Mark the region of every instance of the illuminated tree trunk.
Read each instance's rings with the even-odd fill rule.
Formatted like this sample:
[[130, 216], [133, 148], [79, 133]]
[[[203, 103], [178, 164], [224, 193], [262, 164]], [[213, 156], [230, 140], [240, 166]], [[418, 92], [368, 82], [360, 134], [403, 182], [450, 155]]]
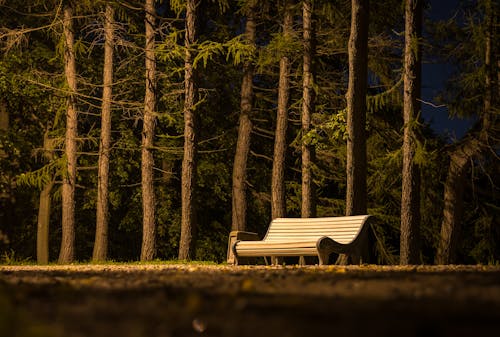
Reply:
[[107, 3], [106, 8], [104, 32], [105, 34], [104, 57], [103, 84], [102, 110], [101, 113], [101, 127], [98, 169], [97, 210], [96, 208], [96, 231], [92, 261], [102, 261], [107, 259], [108, 249], [108, 225], [109, 191], [108, 187], [109, 175], [109, 162], [111, 139], [111, 107], [112, 93], [113, 71], [114, 27], [114, 10], [112, 6]]
[[[366, 107], [368, 43], [369, 0], [351, 0], [351, 25], [350, 36], [348, 46], [349, 68], [349, 77], [347, 97], [347, 129], [348, 133], [347, 146], [347, 162], [346, 169], [347, 180], [346, 203], [346, 216], [367, 214], [366, 194], [367, 192], [367, 186], [366, 177], [367, 173], [366, 144]], [[340, 254], [337, 260], [336, 264], [345, 264], [349, 263], [347, 255]]]
[[351, 31], [348, 45], [349, 65], [349, 79], [347, 97], [347, 127], [348, 131], [347, 148], [347, 182], [346, 205], [346, 215], [355, 215], [366, 214], [367, 210], [366, 199], [367, 188], [366, 177], [366, 134], [365, 130], [366, 118], [367, 65], [368, 18], [369, 4], [368, 0], [352, 0], [352, 4]]
[[197, 133], [197, 118], [196, 114], [197, 92], [198, 94], [197, 85], [196, 72], [193, 65], [195, 55], [191, 47], [196, 43], [197, 35], [196, 27], [197, 21], [196, 12], [199, 4], [199, 0], [188, 0], [186, 5], [185, 34], [185, 90], [184, 113], [184, 155], [182, 165], [182, 182], [181, 191], [182, 205], [181, 228], [181, 236], [179, 248], [179, 260], [185, 260], [194, 259], [196, 234], [197, 227], [196, 222], [196, 207], [194, 197], [196, 182], [197, 148], [196, 149]]
[[316, 211], [313, 187], [313, 176], [311, 167], [314, 159], [314, 148], [310, 146], [305, 136], [309, 133], [311, 126], [311, 116], [314, 111], [314, 93], [313, 88], [314, 78], [312, 68], [312, 60], [314, 56], [313, 34], [312, 23], [312, 16], [313, 8], [311, 0], [305, 0], [303, 3], [303, 36], [304, 44], [303, 67], [303, 99], [301, 119], [303, 140], [301, 145], [302, 155], [302, 193], [301, 216], [305, 218], [316, 216]]
[[76, 142], [77, 134], [77, 124], [76, 93], [77, 89], [76, 80], [76, 67], [74, 47], [73, 16], [73, 8], [66, 4], [63, 11], [64, 51], [65, 70], [66, 80], [69, 92], [67, 102], [66, 125], [65, 143], [66, 171], [63, 177], [62, 196], [62, 237], [59, 258], [59, 263], [72, 263], [74, 259], [75, 223], [75, 191], [76, 177], [77, 155], [77, 146]]
[[155, 74], [156, 70], [155, 51], [155, 15], [154, 0], [146, 0], [145, 7], [145, 66], [146, 70], [144, 111], [141, 150], [142, 207], [143, 209], [143, 232], [141, 252], [141, 261], [148, 261], [153, 259], [155, 254], [155, 200], [153, 180], [154, 174], [153, 170], [154, 164], [153, 152], [155, 120], [154, 114], [156, 102], [156, 81]]
[[[240, 113], [239, 120], [238, 135], [233, 167], [232, 186], [232, 230], [244, 231], [246, 228], [246, 216], [247, 204], [246, 191], [247, 163], [251, 137], [252, 123], [250, 116], [252, 111], [254, 94], [253, 89], [253, 82], [254, 68], [252, 60], [245, 60], [243, 67], [243, 75], [241, 87]], [[249, 45], [255, 45], [256, 26], [255, 17], [255, 7], [251, 7], [247, 13], [244, 37]]]
[[[278, 101], [274, 149], [274, 154], [272, 172], [271, 201], [271, 209], [272, 219], [286, 217], [286, 201], [285, 178], [285, 168], [286, 150], [287, 146], [286, 137], [288, 121], [288, 113], [290, 89], [289, 77], [290, 75], [290, 61], [288, 55], [283, 55], [280, 60], [280, 68], [278, 94]], [[290, 38], [292, 31], [293, 18], [291, 11], [291, 3], [285, 0], [284, 10], [283, 35], [285, 39]]]
[[420, 112], [420, 106], [419, 102], [421, 83], [421, 50], [420, 45], [422, 4], [422, 0], [406, 0], [405, 19], [405, 42], [404, 65], [404, 100], [403, 115], [404, 123], [403, 154], [402, 189], [401, 212], [400, 262], [401, 265], [418, 264], [420, 260], [420, 171], [414, 161], [416, 149], [416, 135], [414, 131], [417, 126], [416, 122]]

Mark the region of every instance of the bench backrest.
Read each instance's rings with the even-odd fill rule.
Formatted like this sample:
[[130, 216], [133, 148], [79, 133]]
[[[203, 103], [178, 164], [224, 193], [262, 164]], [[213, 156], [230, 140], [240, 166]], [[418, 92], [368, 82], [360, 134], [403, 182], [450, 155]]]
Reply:
[[273, 220], [269, 226], [268, 231], [264, 239], [265, 241], [316, 240], [322, 237], [327, 236], [340, 243], [344, 244], [348, 244], [356, 238], [363, 226], [370, 216], [368, 215], [361, 215], [359, 216], [333, 217], [309, 218], [278, 218]]

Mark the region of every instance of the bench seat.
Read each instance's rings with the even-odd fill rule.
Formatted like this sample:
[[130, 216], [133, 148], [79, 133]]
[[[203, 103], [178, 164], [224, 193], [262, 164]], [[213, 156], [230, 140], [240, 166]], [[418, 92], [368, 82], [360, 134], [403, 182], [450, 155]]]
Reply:
[[327, 264], [329, 255], [333, 253], [349, 255], [354, 262], [360, 262], [363, 248], [366, 244], [367, 223], [371, 216], [367, 215], [359, 216], [308, 218], [279, 218], [272, 221], [263, 240], [255, 241], [236, 240], [231, 247], [234, 256], [233, 263], [238, 264], [239, 257], [251, 257], [268, 256], [273, 258], [289, 256], [318, 256], [320, 265]]

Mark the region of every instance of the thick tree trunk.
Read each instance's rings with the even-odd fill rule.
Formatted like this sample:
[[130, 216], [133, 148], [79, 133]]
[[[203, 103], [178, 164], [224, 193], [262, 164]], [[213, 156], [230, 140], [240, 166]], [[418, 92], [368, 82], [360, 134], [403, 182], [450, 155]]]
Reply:
[[366, 214], [367, 210], [366, 197], [367, 190], [366, 175], [367, 168], [366, 157], [366, 102], [367, 80], [367, 60], [368, 22], [369, 0], [352, 0], [351, 32], [348, 46], [349, 62], [349, 79], [347, 97], [347, 126], [348, 130], [347, 151], [347, 182], [346, 205], [346, 215], [353, 215]]
[[404, 123], [403, 154], [402, 188], [401, 215], [400, 258], [400, 264], [404, 265], [411, 264], [418, 264], [420, 259], [420, 171], [414, 160], [417, 146], [415, 129], [417, 125], [416, 121], [421, 109], [419, 102], [421, 85], [421, 50], [420, 46], [421, 30], [422, 0], [406, 0], [405, 17], [405, 43], [404, 66], [404, 100], [403, 115]]
[[108, 249], [108, 213], [109, 203], [108, 199], [109, 193], [108, 185], [109, 179], [109, 162], [111, 139], [111, 110], [113, 71], [114, 27], [114, 10], [112, 6], [107, 3], [106, 7], [104, 31], [105, 35], [104, 58], [103, 83], [103, 90], [101, 120], [100, 146], [99, 150], [98, 171], [97, 206], [96, 213], [96, 230], [92, 261], [103, 261], [107, 259]]
[[441, 227], [440, 240], [436, 260], [436, 264], [448, 264], [455, 261], [458, 239], [463, 212], [463, 197], [466, 174], [470, 165], [470, 159], [467, 154], [456, 152], [450, 156], [450, 164], [445, 184], [444, 195], [443, 221]]
[[305, 0], [303, 3], [303, 35], [304, 45], [303, 68], [303, 99], [301, 119], [302, 129], [302, 142], [301, 146], [302, 158], [302, 187], [301, 218], [316, 217], [315, 194], [313, 188], [313, 183], [312, 164], [314, 160], [314, 148], [309, 145], [306, 136], [310, 131], [311, 127], [311, 117], [314, 111], [314, 89], [313, 91], [314, 76], [312, 68], [312, 62], [314, 55], [312, 19], [313, 6], [311, 0]]
[[76, 80], [76, 67], [74, 47], [73, 16], [73, 8], [65, 5], [64, 10], [63, 27], [65, 40], [64, 41], [64, 50], [65, 72], [69, 93], [67, 101], [66, 126], [65, 142], [66, 170], [63, 178], [62, 195], [62, 237], [59, 258], [59, 263], [72, 263], [74, 259], [75, 223], [75, 192], [76, 176], [77, 154], [77, 146], [76, 142], [77, 134], [77, 124], [76, 93], [77, 89]]
[[196, 27], [197, 23], [196, 11], [199, 4], [199, 0], [188, 0], [186, 7], [186, 21], [185, 45], [186, 49], [185, 60], [185, 91], [184, 114], [184, 155], [182, 165], [182, 185], [181, 190], [182, 206], [181, 229], [181, 236], [179, 248], [179, 259], [184, 260], [195, 259], [195, 246], [197, 226], [196, 221], [196, 207], [194, 198], [196, 182], [197, 150], [196, 146], [197, 136], [197, 118], [196, 114], [197, 92], [197, 85], [196, 72], [193, 66], [193, 61], [195, 56], [191, 48], [196, 43], [197, 35]]
[[141, 252], [141, 261], [148, 261], [153, 259], [155, 254], [155, 200], [153, 180], [154, 176], [153, 168], [154, 164], [153, 152], [155, 120], [154, 114], [156, 102], [156, 79], [155, 74], [156, 70], [155, 51], [155, 15], [154, 0], [146, 0], [145, 7], [145, 31], [146, 35], [145, 54], [145, 66], [146, 70], [144, 111], [141, 150], [141, 169], [142, 191], [143, 221], [143, 232]]
[[455, 145], [450, 152], [450, 163], [444, 189], [444, 200], [443, 219], [441, 227], [441, 234], [436, 257], [435, 264], [446, 264], [455, 263], [463, 211], [463, 198], [466, 175], [474, 158], [478, 157], [491, 145], [490, 141], [497, 137], [492, 137], [493, 133], [498, 132], [497, 117], [492, 107], [494, 87], [492, 81], [493, 76], [492, 61], [493, 49], [494, 51], [492, 34], [494, 27], [493, 23], [494, 17], [491, 1], [486, 2], [485, 24], [487, 25], [485, 43], [485, 86], [483, 102], [483, 111], [479, 121], [479, 131], [470, 131], [464, 136], [463, 140]]
[[[250, 117], [253, 105], [253, 81], [254, 67], [251, 60], [246, 60], [243, 66], [243, 77], [241, 87], [241, 94], [239, 124], [237, 141], [233, 167], [232, 186], [232, 230], [246, 231], [246, 212], [247, 208], [246, 187], [247, 165], [248, 154], [250, 149], [250, 143], [252, 127], [252, 123]], [[250, 8], [246, 19], [245, 34], [245, 38], [248, 44], [255, 45], [256, 25], [254, 13], [254, 8]]]
[[[288, 121], [288, 114], [290, 90], [289, 75], [290, 77], [290, 61], [288, 55], [283, 55], [280, 60], [280, 68], [278, 94], [278, 100], [275, 137], [273, 165], [272, 170], [271, 203], [271, 209], [272, 219], [286, 217], [286, 198], [285, 175], [285, 170], [286, 150], [287, 146], [286, 137]], [[293, 20], [290, 0], [286, 0], [284, 6], [283, 35], [285, 39], [290, 38], [292, 31]]]

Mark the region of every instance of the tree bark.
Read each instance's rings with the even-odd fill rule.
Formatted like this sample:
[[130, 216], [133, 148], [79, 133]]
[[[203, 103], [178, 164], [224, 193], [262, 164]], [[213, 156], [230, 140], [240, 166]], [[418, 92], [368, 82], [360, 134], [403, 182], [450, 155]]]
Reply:
[[312, 67], [312, 61], [315, 53], [313, 42], [313, 33], [312, 18], [313, 6], [311, 0], [305, 0], [303, 3], [303, 36], [304, 44], [303, 67], [303, 99], [301, 119], [302, 129], [302, 142], [301, 146], [302, 158], [302, 185], [301, 218], [316, 217], [315, 194], [313, 188], [313, 181], [312, 164], [314, 160], [314, 149], [309, 143], [306, 138], [311, 129], [311, 117], [315, 109], [314, 104], [314, 92], [313, 87], [314, 79], [314, 75]]
[[421, 31], [422, 0], [406, 0], [405, 9], [405, 41], [404, 64], [404, 98], [403, 117], [404, 123], [403, 154], [402, 189], [401, 212], [400, 259], [400, 264], [404, 265], [411, 264], [418, 264], [420, 260], [420, 170], [414, 161], [416, 149], [417, 135], [414, 131], [418, 124], [416, 123], [421, 107], [419, 103], [421, 84], [421, 49], [420, 45]]
[[198, 91], [197, 86], [196, 71], [193, 66], [194, 54], [192, 47], [196, 42], [197, 38], [197, 32], [196, 28], [197, 22], [197, 8], [199, 4], [199, 0], [187, 0], [185, 25], [186, 29], [185, 38], [185, 91], [184, 114], [184, 155], [182, 165], [182, 184], [181, 191], [182, 205], [181, 228], [181, 236], [179, 248], [179, 259], [184, 260], [195, 259], [195, 246], [197, 225], [196, 224], [196, 207], [194, 198], [196, 182], [197, 150], [197, 120], [196, 111], [197, 95]]
[[106, 6], [104, 31], [105, 35], [104, 58], [103, 81], [103, 88], [100, 143], [98, 165], [98, 181], [97, 198], [96, 221], [96, 230], [92, 261], [103, 261], [107, 259], [108, 249], [108, 232], [109, 192], [108, 184], [109, 180], [109, 162], [111, 139], [111, 110], [113, 71], [114, 30], [114, 9], [109, 3]]
[[[50, 177], [48, 182], [43, 187], [39, 199], [39, 207], [37, 221], [37, 264], [48, 264], [49, 260], [49, 232], [50, 224], [51, 202], [51, 193], [54, 183], [54, 178]], [[54, 150], [52, 142], [49, 136], [48, 129], [44, 135], [44, 142], [43, 144], [44, 156], [48, 161], [53, 160], [54, 156]]]
[[155, 75], [156, 69], [155, 50], [155, 15], [154, 0], [146, 0], [145, 7], [145, 35], [146, 39], [145, 48], [145, 66], [146, 70], [145, 77], [145, 93], [141, 155], [142, 204], [143, 210], [143, 232], [140, 261], [148, 261], [153, 259], [155, 254], [155, 198], [153, 182], [154, 174], [153, 170], [154, 164], [153, 152], [155, 120], [156, 90], [156, 79]]
[[[285, 175], [285, 170], [286, 150], [287, 146], [286, 137], [288, 122], [288, 114], [290, 90], [289, 75], [290, 77], [290, 61], [288, 55], [283, 55], [280, 60], [280, 68], [278, 94], [278, 100], [276, 124], [273, 162], [272, 173], [271, 200], [271, 209], [272, 219], [286, 217], [286, 198]], [[284, 3], [283, 35], [285, 39], [290, 38], [292, 34], [293, 17], [291, 10], [291, 4], [289, 0]]]
[[37, 264], [48, 264], [49, 260], [49, 227], [50, 223], [51, 201], [51, 193], [54, 183], [52, 180], [44, 186], [40, 194], [39, 204], [39, 208], [37, 222]]
[[[254, 66], [252, 60], [245, 60], [243, 67], [243, 75], [241, 87], [240, 113], [239, 118], [238, 135], [233, 167], [232, 186], [232, 225], [231, 229], [234, 231], [246, 231], [246, 214], [247, 206], [246, 189], [247, 163], [251, 137], [252, 123], [250, 116], [252, 111], [254, 94], [253, 89], [253, 84]], [[245, 32], [245, 40], [250, 45], [255, 45], [256, 28], [255, 13], [255, 7], [249, 9], [246, 19]]]
[[59, 263], [72, 263], [74, 259], [75, 223], [75, 189], [76, 177], [77, 155], [77, 146], [76, 142], [77, 134], [77, 121], [78, 115], [76, 107], [76, 93], [77, 89], [76, 78], [76, 65], [74, 47], [73, 16], [73, 9], [68, 4], [64, 8], [63, 26], [64, 36], [64, 52], [65, 74], [69, 92], [67, 102], [66, 125], [65, 143], [66, 171], [63, 178], [62, 195], [62, 237], [59, 258]]
[[474, 127], [465, 135], [463, 139], [452, 148], [450, 152], [450, 162], [444, 189], [444, 199], [443, 220], [441, 226], [440, 240], [438, 246], [435, 264], [446, 264], [455, 263], [458, 243], [458, 239], [460, 235], [461, 225], [463, 210], [463, 202], [464, 187], [466, 175], [474, 158], [481, 156], [485, 150], [491, 146], [490, 141], [498, 137], [492, 133], [498, 133], [498, 117], [493, 110], [492, 106], [494, 86], [492, 82], [493, 74], [492, 61], [493, 49], [494, 14], [491, 1], [486, 1], [485, 5], [485, 24], [487, 25], [485, 43], [485, 87], [483, 101], [483, 111], [480, 117], [478, 131]]
[[347, 97], [347, 127], [348, 131], [347, 148], [347, 181], [346, 204], [346, 215], [355, 215], [366, 214], [367, 210], [366, 197], [367, 190], [366, 175], [366, 133], [365, 129], [366, 119], [367, 64], [368, 19], [369, 0], [352, 0], [352, 5], [351, 32], [348, 46], [349, 62], [349, 79]]
[[1, 100], [0, 103], [0, 131], [5, 131], [6, 133], [9, 129], [9, 123], [10, 119], [9, 118], [9, 114], [7, 110], [6, 103], [4, 100]]

